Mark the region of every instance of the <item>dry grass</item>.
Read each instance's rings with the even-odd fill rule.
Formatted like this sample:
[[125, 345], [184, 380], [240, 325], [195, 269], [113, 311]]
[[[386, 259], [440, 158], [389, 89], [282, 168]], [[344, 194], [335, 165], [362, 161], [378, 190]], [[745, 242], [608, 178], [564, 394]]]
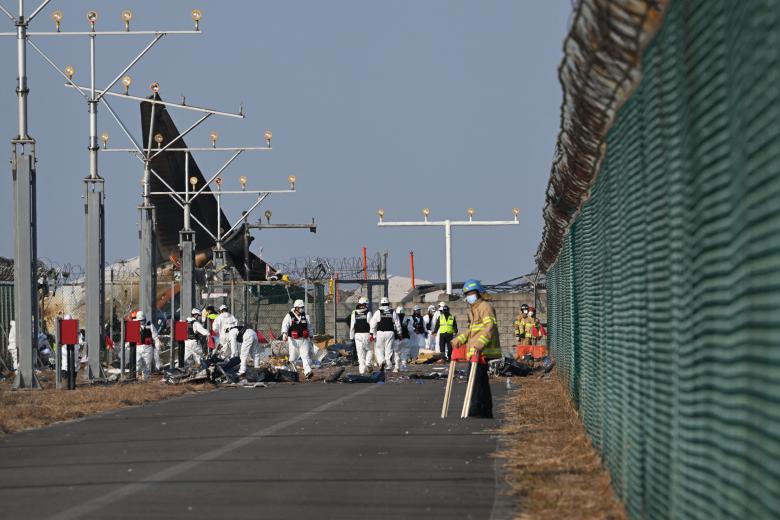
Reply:
[[39, 391], [11, 391], [11, 380], [0, 382], [0, 434], [17, 432], [40, 427], [58, 422], [71, 420], [115, 409], [147, 403], [190, 393], [211, 390], [212, 385], [167, 385], [157, 380], [145, 382], [115, 384], [108, 386], [90, 386], [83, 383], [72, 391], [54, 389], [54, 383], [43, 378], [41, 382], [44, 389]]
[[521, 512], [518, 519], [556, 519], [567, 518], [590, 519], [627, 519], [624, 508], [613, 492], [608, 471], [603, 467], [598, 452], [593, 448], [581, 422], [562, 386], [554, 376], [542, 379], [535, 375], [520, 380], [520, 388], [513, 392], [504, 403], [504, 446], [499, 456], [505, 459], [506, 474], [510, 484], [512, 495], [518, 498]]

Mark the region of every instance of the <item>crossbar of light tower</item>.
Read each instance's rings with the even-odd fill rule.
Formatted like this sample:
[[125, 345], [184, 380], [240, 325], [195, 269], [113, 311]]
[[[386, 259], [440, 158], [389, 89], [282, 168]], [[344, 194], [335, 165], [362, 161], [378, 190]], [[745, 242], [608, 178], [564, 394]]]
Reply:
[[446, 282], [446, 293], [451, 296], [452, 292], [452, 227], [463, 226], [494, 226], [515, 225], [519, 225], [519, 209], [515, 208], [512, 210], [514, 218], [508, 221], [478, 221], [472, 220], [476, 211], [472, 208], [467, 209], [468, 220], [464, 221], [449, 220], [435, 221], [429, 221], [430, 211], [428, 208], [424, 208], [422, 212], [424, 219], [423, 221], [414, 221], [386, 222], [384, 219], [385, 214], [384, 209], [379, 209], [377, 213], [379, 217], [378, 227], [443, 227], [445, 232], [445, 260]]

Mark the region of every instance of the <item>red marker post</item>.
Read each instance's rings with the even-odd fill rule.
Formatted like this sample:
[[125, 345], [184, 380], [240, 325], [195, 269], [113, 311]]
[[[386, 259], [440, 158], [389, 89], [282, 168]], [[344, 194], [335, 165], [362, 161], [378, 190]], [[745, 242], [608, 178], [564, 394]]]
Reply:
[[[67, 352], [67, 369], [68, 390], [74, 390], [76, 386], [76, 372], [75, 345], [78, 344], [79, 326], [78, 320], [59, 320], [59, 334], [61, 346], [66, 346]], [[57, 355], [60, 355], [58, 351]]]
[[133, 320], [127, 320], [125, 324], [125, 340], [129, 343], [130, 349], [130, 362], [129, 367], [130, 375], [130, 379], [136, 379], [136, 346], [141, 342], [140, 331], [140, 322]]
[[184, 368], [185, 341], [188, 339], [188, 332], [189, 324], [185, 321], [177, 321], [174, 325], [174, 339], [178, 344], [178, 364], [179, 368]]

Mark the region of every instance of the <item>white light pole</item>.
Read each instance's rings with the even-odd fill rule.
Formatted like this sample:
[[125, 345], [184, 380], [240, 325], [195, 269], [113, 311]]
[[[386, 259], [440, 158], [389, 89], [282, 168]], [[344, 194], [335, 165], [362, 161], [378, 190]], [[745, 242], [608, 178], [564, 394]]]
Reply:
[[472, 208], [467, 209], [468, 221], [462, 221], [445, 220], [441, 221], [429, 221], [430, 210], [425, 207], [422, 211], [424, 217], [424, 221], [390, 222], [385, 222], [384, 217], [385, 213], [383, 208], [378, 210], [379, 221], [378, 226], [383, 227], [436, 226], [444, 228], [445, 234], [445, 260], [446, 282], [446, 293], [452, 296], [452, 227], [457, 226], [492, 226], [515, 225], [519, 225], [519, 209], [513, 209], [514, 220], [504, 221], [476, 221], [472, 219], [476, 211]]
[[[165, 35], [200, 34], [199, 24], [202, 14], [198, 9], [192, 10], [192, 18], [195, 24], [195, 30], [175, 31], [130, 31], [130, 23], [134, 14], [129, 10], [124, 10], [119, 18], [124, 23], [124, 30], [112, 31], [96, 31], [95, 27], [99, 17], [98, 12], [90, 9], [85, 15], [90, 31], [61, 31], [64, 14], [58, 10], [51, 14], [57, 30], [50, 32], [26, 32], [26, 25], [52, 0], [45, 0], [26, 20], [20, 15], [23, 28], [18, 28], [17, 33], [10, 33], [27, 42], [53, 68], [87, 101], [89, 117], [89, 138], [88, 142], [89, 172], [85, 179], [85, 226], [86, 322], [85, 326], [90, 379], [103, 377], [100, 362], [100, 349], [103, 342], [104, 302], [105, 229], [104, 220], [104, 179], [98, 174], [98, 153], [100, 149], [98, 143], [97, 105], [114, 86], [126, 77], [127, 72]], [[96, 40], [98, 36], [145, 36], [154, 37], [103, 90], [96, 89]], [[88, 36], [90, 57], [89, 87], [78, 87], [73, 81], [75, 70], [71, 65], [61, 68], [39, 47], [33, 42], [34, 37]], [[23, 13], [23, 0], [20, 0], [20, 13]], [[24, 52], [20, 51], [20, 62], [24, 57]], [[22, 118], [21, 101], [19, 112]], [[26, 121], [26, 103], [24, 109]]]

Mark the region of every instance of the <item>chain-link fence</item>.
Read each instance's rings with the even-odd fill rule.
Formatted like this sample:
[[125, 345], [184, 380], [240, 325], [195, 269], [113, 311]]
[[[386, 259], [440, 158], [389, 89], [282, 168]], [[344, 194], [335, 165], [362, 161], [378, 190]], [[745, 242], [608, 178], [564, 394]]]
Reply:
[[550, 344], [562, 376], [575, 400], [594, 445], [601, 450], [617, 491], [633, 518], [776, 518], [780, 511], [780, 231], [780, 44], [780, 1], [672, 1], [662, 29], [644, 55], [642, 82], [621, 109], [606, 141], [606, 153], [588, 201], [565, 238], [547, 279]]

